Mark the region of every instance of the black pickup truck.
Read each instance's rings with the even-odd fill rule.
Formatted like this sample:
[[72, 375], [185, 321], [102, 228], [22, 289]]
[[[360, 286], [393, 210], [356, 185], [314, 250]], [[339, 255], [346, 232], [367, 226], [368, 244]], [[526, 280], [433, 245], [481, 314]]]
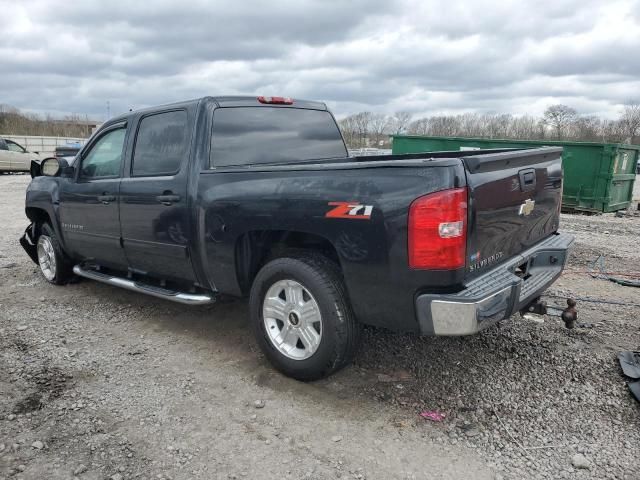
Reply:
[[26, 214], [31, 222], [20, 242], [50, 283], [65, 284], [74, 274], [168, 300], [194, 305], [214, 302], [217, 295], [249, 296], [251, 323], [260, 346], [272, 363], [286, 374], [305, 381], [326, 376], [348, 363], [357, 349], [362, 323], [428, 335], [465, 335], [474, 333], [529, 306], [562, 273], [572, 237], [558, 233], [562, 185], [561, 148], [451, 152], [357, 157], [349, 157], [336, 121], [323, 103], [278, 97], [207, 97], [196, 100], [133, 112], [107, 121], [82, 149], [72, 167], [63, 159], [45, 159], [26, 192]]

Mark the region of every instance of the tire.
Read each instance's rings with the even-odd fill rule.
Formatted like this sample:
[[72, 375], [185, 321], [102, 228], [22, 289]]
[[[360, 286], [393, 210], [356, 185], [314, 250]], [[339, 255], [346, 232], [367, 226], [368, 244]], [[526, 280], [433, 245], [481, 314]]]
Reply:
[[72, 264], [71, 260], [64, 252], [61, 247], [55, 231], [48, 223], [44, 223], [41, 227], [37, 242], [37, 249], [38, 263], [42, 276], [49, 282], [56, 285], [61, 285], [65, 284], [73, 277]]
[[[328, 376], [351, 362], [360, 343], [362, 327], [355, 318], [337, 265], [322, 255], [304, 253], [296, 256], [278, 258], [267, 263], [258, 273], [252, 285], [250, 297], [250, 318], [253, 330], [260, 348], [274, 367], [286, 375], [301, 381], [312, 381]], [[316, 337], [311, 328], [317, 333]]]

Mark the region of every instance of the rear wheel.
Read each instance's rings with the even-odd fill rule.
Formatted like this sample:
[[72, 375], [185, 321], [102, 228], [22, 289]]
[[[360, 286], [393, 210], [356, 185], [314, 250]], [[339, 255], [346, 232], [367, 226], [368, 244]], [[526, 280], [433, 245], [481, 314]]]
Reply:
[[278, 258], [266, 264], [257, 275], [252, 287], [250, 302], [252, 326], [260, 347], [272, 364], [283, 373], [299, 380], [315, 380], [329, 375], [351, 362], [359, 344], [361, 329], [352, 312], [338, 268], [334, 263], [322, 256], [305, 254], [300, 256]]
[[64, 284], [73, 276], [71, 260], [63, 251], [58, 240], [56, 233], [48, 223], [44, 223], [40, 229], [40, 234], [37, 241], [37, 250], [38, 264], [43, 277], [49, 282], [53, 284], [60, 285]]

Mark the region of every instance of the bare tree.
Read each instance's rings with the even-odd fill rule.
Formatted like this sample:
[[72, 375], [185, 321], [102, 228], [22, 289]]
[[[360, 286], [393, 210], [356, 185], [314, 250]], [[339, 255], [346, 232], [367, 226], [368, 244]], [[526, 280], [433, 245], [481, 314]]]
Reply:
[[373, 140], [375, 147], [379, 147], [384, 139], [385, 135], [389, 128], [390, 124], [390, 119], [387, 115], [381, 114], [371, 114], [369, 118], [369, 125], [368, 130]]
[[[558, 125], [560, 132], [560, 137], [580, 141], [617, 142], [630, 141], [640, 141], [640, 126], [633, 137], [633, 114], [639, 110], [627, 109], [626, 121], [621, 120], [604, 120], [596, 116], [580, 116], [570, 107], [562, 106], [562, 109], [551, 108], [552, 115], [541, 118], [528, 115], [518, 116], [499, 114], [487, 114], [469, 113], [453, 116], [435, 116], [419, 118], [409, 124], [408, 132], [412, 134], [431, 136], [452, 136], [533, 140], [541, 140], [558, 137]], [[562, 115], [555, 115], [559, 109]]]
[[602, 141], [602, 120], [596, 116], [581, 116], [576, 118], [572, 125], [572, 131], [570, 136], [575, 139], [593, 141]]
[[367, 147], [369, 138], [370, 119], [373, 114], [370, 112], [361, 112], [354, 115], [354, 121], [357, 134], [358, 138], [357, 146], [358, 148]]
[[513, 117], [511, 126], [510, 127], [510, 134], [513, 138], [520, 139], [535, 139], [539, 138], [539, 131], [538, 127], [539, 119], [527, 115], [520, 117]]
[[79, 115], [74, 115], [68, 116], [63, 119], [57, 119], [47, 113], [44, 117], [34, 114], [28, 114], [21, 112], [17, 109], [8, 105], [0, 105], [0, 133], [8, 135], [33, 135], [85, 137], [88, 132], [88, 121], [83, 121]]
[[408, 131], [410, 134], [421, 135], [427, 135], [429, 132], [429, 118], [421, 118], [411, 122], [408, 127]]
[[568, 106], [561, 104], [555, 104], [557, 105], [552, 105], [547, 108], [544, 113], [544, 120], [555, 132], [557, 139], [563, 139], [566, 131], [575, 118], [577, 114], [576, 110]]
[[475, 113], [466, 113], [458, 117], [460, 125], [457, 130], [457, 135], [463, 135], [471, 137], [479, 137], [483, 136], [483, 118], [479, 115]]
[[458, 121], [456, 117], [450, 116], [434, 116], [429, 119], [430, 123], [430, 127], [431, 135], [442, 136], [455, 136], [458, 131]]
[[373, 113], [369, 112], [360, 112], [355, 114], [347, 116], [338, 122], [347, 146], [351, 148], [361, 148], [367, 146], [370, 130], [370, 119]]
[[401, 134], [406, 132], [411, 122], [412, 117], [412, 113], [405, 111], [396, 112], [390, 120], [390, 128], [392, 133], [397, 134]]
[[636, 140], [640, 141], [640, 103], [634, 102], [629, 102], [624, 108], [622, 115], [620, 119], [621, 127], [627, 143], [636, 143]]
[[346, 144], [351, 147], [354, 147], [357, 141], [357, 131], [354, 116], [350, 115], [337, 122], [341, 131]]
[[620, 143], [625, 141], [626, 136], [625, 129], [621, 120], [610, 120], [605, 122], [602, 128], [602, 133], [603, 139], [608, 142]]
[[497, 115], [486, 115], [486, 124], [488, 128], [488, 136], [491, 138], [507, 138], [509, 135], [509, 127], [512, 120], [512, 116], [507, 114], [501, 114]]

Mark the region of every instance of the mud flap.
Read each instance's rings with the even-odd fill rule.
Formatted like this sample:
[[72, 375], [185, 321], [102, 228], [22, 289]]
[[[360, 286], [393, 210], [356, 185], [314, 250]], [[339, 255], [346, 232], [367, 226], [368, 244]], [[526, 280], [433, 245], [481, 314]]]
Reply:
[[34, 263], [38, 264], [37, 249], [34, 237], [35, 230], [35, 226], [32, 222], [27, 228], [22, 236], [19, 241], [21, 245], [25, 251], [27, 253]]

